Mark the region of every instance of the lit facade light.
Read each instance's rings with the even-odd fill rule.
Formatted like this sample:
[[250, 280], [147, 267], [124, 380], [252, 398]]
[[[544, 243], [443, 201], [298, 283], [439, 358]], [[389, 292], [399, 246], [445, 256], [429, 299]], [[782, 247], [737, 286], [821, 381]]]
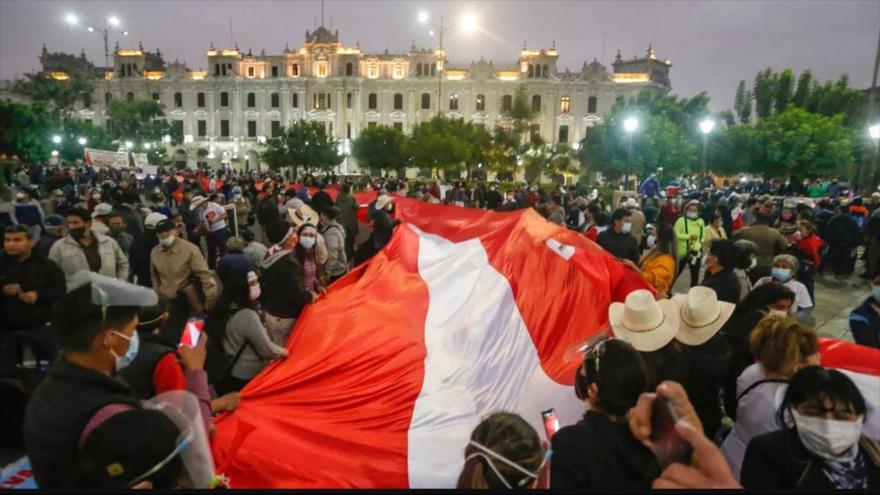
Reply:
[[172, 140], [170, 135], [166, 134], [167, 135], [164, 135], [162, 139], [165, 144], [167, 144], [171, 143], [171, 139]]
[[123, 31], [123, 36], [126, 36], [130, 33], [127, 31]]
[[120, 21], [118, 17], [114, 16], [110, 16], [108, 19], [108, 23], [110, 26], [117, 27], [120, 25]]
[[435, 31], [434, 30], [430, 30], [428, 34], [430, 35], [428, 36], [433, 36], [435, 35]]
[[95, 32], [95, 31], [94, 27], [90, 26], [87, 29], [88, 32], [93, 32], [91, 33]]
[[143, 146], [144, 149], [147, 150], [151, 149], [152, 147], [151, 143], [144, 143]]
[[61, 143], [62, 139], [60, 135], [56, 135], [52, 136], [52, 142], [55, 144], [57, 144]]
[[880, 140], [880, 124], [876, 124], [869, 127], [869, 134], [871, 138], [876, 140]]
[[78, 17], [74, 14], [70, 13], [65, 16], [65, 22], [71, 25], [76, 25], [80, 22], [79, 21]]
[[638, 127], [639, 123], [637, 118], [632, 117], [628, 117], [630, 118], [625, 119], [623, 124], [626, 132], [631, 133], [635, 131]]
[[699, 123], [700, 130], [703, 134], [707, 134], [711, 133], [715, 126], [715, 121], [711, 119], [705, 119]]
[[78, 140], [78, 143], [82, 146], [86, 145], [87, 141], [88, 140], [84, 137], [80, 137]]
[[209, 159], [213, 159], [215, 158], [215, 154], [212, 152], [207, 155], [208, 160]]

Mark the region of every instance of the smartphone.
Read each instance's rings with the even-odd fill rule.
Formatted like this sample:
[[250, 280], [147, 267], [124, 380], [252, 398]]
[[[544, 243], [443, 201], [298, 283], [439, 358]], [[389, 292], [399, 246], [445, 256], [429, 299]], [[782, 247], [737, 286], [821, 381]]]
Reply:
[[547, 409], [549, 410], [542, 411], [542, 417], [545, 429], [546, 437], [548, 440], [552, 439], [553, 435], [560, 429], [560, 425], [554, 408]]
[[180, 340], [179, 346], [194, 347], [198, 344], [200, 336], [204, 329], [204, 320], [199, 318], [190, 318], [187, 322]]
[[665, 467], [676, 462], [689, 466], [692, 454], [692, 449], [689, 443], [682, 438], [675, 430], [675, 424], [679, 419], [668, 400], [664, 397], [658, 396], [653, 401], [651, 420], [651, 441], [655, 455], [661, 467]]

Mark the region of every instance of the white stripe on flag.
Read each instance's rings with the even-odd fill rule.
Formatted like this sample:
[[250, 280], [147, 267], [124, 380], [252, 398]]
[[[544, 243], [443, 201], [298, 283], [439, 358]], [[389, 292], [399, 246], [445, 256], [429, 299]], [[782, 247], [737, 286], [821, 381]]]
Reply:
[[846, 375], [855, 383], [864, 398], [866, 405], [866, 413], [862, 433], [876, 440], [880, 440], [880, 376], [871, 375], [838, 368], [837, 370]]
[[486, 251], [478, 238], [455, 244], [441, 237], [425, 233], [410, 225], [419, 235], [419, 272], [429, 288], [429, 306], [425, 323], [425, 374], [422, 389], [416, 401], [408, 436], [408, 475], [410, 488], [453, 488], [464, 462], [464, 451], [474, 427], [488, 414], [501, 411], [518, 413], [544, 437], [540, 411], [555, 406], [561, 425], [572, 424], [584, 413], [584, 405], [574, 396], [573, 387], [561, 385], [550, 379], [543, 370], [535, 347], [516, 304], [509, 281], [489, 264]]

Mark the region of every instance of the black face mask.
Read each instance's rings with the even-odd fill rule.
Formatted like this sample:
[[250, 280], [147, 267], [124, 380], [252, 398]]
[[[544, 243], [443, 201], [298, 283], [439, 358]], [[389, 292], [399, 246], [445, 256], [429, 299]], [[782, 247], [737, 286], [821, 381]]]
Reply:
[[79, 227], [75, 228], [67, 229], [72, 238], [76, 240], [79, 240], [83, 238], [85, 234], [85, 227]]

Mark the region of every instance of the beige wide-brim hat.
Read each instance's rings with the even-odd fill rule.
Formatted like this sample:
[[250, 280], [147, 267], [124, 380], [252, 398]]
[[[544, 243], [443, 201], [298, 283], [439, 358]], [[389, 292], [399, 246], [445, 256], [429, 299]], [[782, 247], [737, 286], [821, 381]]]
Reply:
[[297, 208], [288, 208], [288, 214], [291, 222], [297, 229], [304, 224], [308, 224], [317, 227], [319, 220], [319, 216], [317, 212], [308, 205], [303, 204]]
[[650, 291], [642, 289], [631, 292], [627, 297], [624, 303], [612, 303], [609, 307], [609, 321], [615, 336], [630, 343], [637, 350], [643, 352], [652, 352], [660, 349], [672, 341], [679, 330], [679, 315], [678, 304], [671, 300], [666, 299], [656, 300]]
[[204, 196], [199, 195], [192, 198], [190, 205], [190, 209], [193, 210], [197, 208], [203, 204], [204, 203], [208, 201], [208, 198]]
[[708, 287], [697, 286], [691, 288], [687, 294], [676, 294], [671, 299], [678, 304], [680, 321], [679, 330], [674, 339], [688, 346], [699, 346], [706, 342], [718, 332], [731, 316], [735, 308], [734, 304], [718, 300], [715, 290]]
[[392, 202], [392, 198], [389, 196], [384, 194], [377, 197], [375, 208], [377, 210], [381, 210], [385, 208], [388, 204]]

